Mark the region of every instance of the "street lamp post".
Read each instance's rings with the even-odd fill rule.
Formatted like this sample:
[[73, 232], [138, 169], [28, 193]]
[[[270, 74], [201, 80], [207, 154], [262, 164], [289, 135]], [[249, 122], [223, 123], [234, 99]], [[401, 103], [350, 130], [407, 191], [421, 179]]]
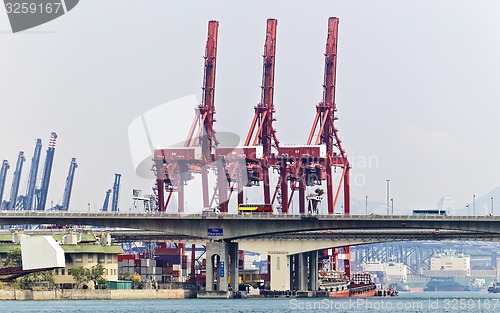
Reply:
[[492, 195], [491, 200], [491, 215], [493, 215], [494, 211], [494, 199]]
[[368, 200], [368, 196], [366, 194], [365, 199], [365, 214], [368, 215], [368, 213], [366, 212], [368, 212], [367, 208], [368, 206], [368, 202], [367, 204]]
[[474, 193], [473, 195], [473, 215], [475, 216], [476, 215], [475, 208], [475, 199], [476, 197]]
[[467, 210], [468, 214], [467, 212], [468, 216], [470, 216], [470, 206], [468, 203], [466, 206]]
[[391, 203], [391, 215], [394, 215], [394, 209], [393, 202], [393, 198], [390, 199]]
[[387, 203], [386, 201], [387, 209], [387, 215], [389, 215], [389, 194], [390, 184], [390, 180], [388, 179], [386, 179], [387, 185], [386, 189], [387, 193]]

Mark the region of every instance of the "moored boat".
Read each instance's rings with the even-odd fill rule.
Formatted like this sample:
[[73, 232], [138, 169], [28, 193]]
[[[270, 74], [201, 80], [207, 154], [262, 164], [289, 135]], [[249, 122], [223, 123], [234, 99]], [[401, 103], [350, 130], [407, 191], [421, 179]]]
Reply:
[[467, 284], [466, 289], [468, 291], [481, 291], [485, 286], [485, 279], [474, 278]]
[[328, 296], [336, 298], [341, 297], [372, 297], [376, 295], [377, 288], [373, 282], [370, 274], [365, 272], [353, 273], [351, 281], [347, 278], [344, 272], [338, 271], [321, 272], [320, 279], [320, 285], [319, 283], [320, 290], [325, 290], [328, 294]]
[[365, 272], [359, 272], [353, 274], [349, 286], [350, 297], [371, 297], [375, 296], [376, 292], [376, 286], [373, 282], [370, 274]]
[[500, 293], [500, 279], [499, 281], [493, 282], [491, 286], [487, 288], [488, 292], [493, 293]]
[[329, 297], [349, 297], [350, 294], [349, 289], [349, 281], [346, 276], [344, 272], [340, 271], [332, 271], [334, 270], [326, 272], [322, 272], [319, 277], [320, 284], [319, 285], [320, 290], [325, 290], [328, 294]]

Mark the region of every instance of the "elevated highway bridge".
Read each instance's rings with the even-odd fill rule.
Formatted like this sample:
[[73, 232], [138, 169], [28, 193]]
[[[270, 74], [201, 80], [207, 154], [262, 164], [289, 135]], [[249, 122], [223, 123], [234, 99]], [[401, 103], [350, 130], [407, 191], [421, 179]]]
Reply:
[[52, 224], [71, 225], [84, 225], [125, 228], [148, 230], [211, 240], [223, 240], [227, 241], [246, 238], [287, 233], [295, 233], [325, 230], [386, 230], [431, 229], [440, 233], [444, 230], [455, 230], [483, 234], [500, 234], [500, 216], [430, 216], [426, 217], [404, 216], [370, 215], [282, 215], [257, 214], [249, 216], [233, 214], [176, 214], [154, 213], [81, 213], [65, 212], [5, 211], [0, 213], [0, 225]]
[[[317, 250], [338, 247], [380, 242], [411, 240], [463, 240], [496, 241], [500, 240], [500, 216], [430, 216], [426, 217], [371, 215], [259, 215], [209, 214], [119, 213], [83, 213], [61, 212], [8, 211], [0, 213], [0, 225], [53, 224], [83, 226], [83, 225], [136, 229], [111, 231], [115, 238], [142, 240], [162, 240], [175, 240], [191, 242], [205, 243], [207, 251], [207, 281], [217, 281], [216, 290], [228, 290], [227, 279], [217, 276], [219, 272], [228, 273], [232, 277], [238, 277], [237, 262], [229, 262], [237, 258], [238, 249], [258, 252], [271, 256], [271, 288], [275, 290], [289, 290], [291, 285], [290, 270], [292, 266], [291, 262], [297, 262], [294, 267], [298, 272], [299, 290], [307, 290], [307, 281], [312, 287], [317, 276], [311, 274], [318, 271], [311, 265], [317, 264]], [[223, 271], [216, 267], [220, 265], [224, 267]], [[213, 287], [208, 282], [206, 288]], [[233, 289], [238, 287], [234, 282]]]

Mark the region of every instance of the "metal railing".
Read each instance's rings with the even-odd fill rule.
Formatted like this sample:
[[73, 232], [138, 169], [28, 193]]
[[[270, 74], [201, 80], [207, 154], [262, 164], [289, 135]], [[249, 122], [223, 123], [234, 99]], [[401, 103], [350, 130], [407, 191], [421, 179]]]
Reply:
[[110, 212], [82, 212], [38, 211], [0, 211], [0, 217], [69, 217], [88, 217], [111, 218], [160, 218], [179, 218], [212, 219], [317, 219], [321, 220], [325, 219], [338, 220], [423, 220], [496, 220], [500, 221], [500, 216], [424, 216], [402, 215], [331, 215], [309, 214], [281, 214], [253, 213], [246, 215], [230, 213], [211, 214], [193, 213], [174, 213], [154, 212], [150, 213]]

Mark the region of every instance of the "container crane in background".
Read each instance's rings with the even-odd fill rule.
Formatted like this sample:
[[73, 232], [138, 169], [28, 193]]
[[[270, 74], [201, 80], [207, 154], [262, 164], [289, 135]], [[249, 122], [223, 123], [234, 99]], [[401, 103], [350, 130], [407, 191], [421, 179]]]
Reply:
[[102, 209], [101, 211], [103, 212], [107, 212], [108, 210], [109, 205], [109, 201], [110, 195], [112, 191], [112, 189], [108, 189], [106, 192], [106, 194], [105, 199], [103, 204]]
[[17, 161], [12, 183], [10, 198], [9, 202], [7, 206], [7, 210], [12, 210], [16, 209], [16, 205], [21, 176], [23, 164], [24, 164], [25, 160], [24, 152], [20, 150], [19, 155]]
[[54, 157], [57, 134], [52, 131], [49, 142], [49, 147], [47, 150], [42, 179], [40, 189], [35, 190], [36, 199], [37, 201], [36, 210], [45, 210], [51, 173], [53, 161]]
[[3, 160], [1, 169], [0, 170], [0, 209], [3, 209], [3, 195], [5, 188], [7, 173], [7, 172], [10, 168], [10, 166], [8, 160]]
[[113, 212], [117, 212], [118, 210], [118, 206], [119, 194], [120, 186], [121, 174], [115, 173], [115, 178], [113, 186], [113, 191], [112, 202], [111, 211]]
[[[216, 63], [218, 28], [218, 21], [209, 21], [205, 57], [202, 103], [196, 109], [196, 114], [183, 147], [172, 147], [155, 149], [154, 158], [157, 181], [156, 188], [158, 195], [158, 210], [164, 212], [167, 208], [173, 192], [178, 192], [178, 212], [184, 212], [184, 186], [190, 180], [194, 178], [192, 173], [201, 173], [203, 202], [204, 207], [209, 207], [208, 172], [208, 164], [213, 161], [213, 151], [218, 143], [215, 135], [214, 124], [215, 108], [214, 104]], [[165, 192], [169, 194], [165, 200]]]
[[33, 157], [32, 159], [30, 169], [27, 189], [26, 194], [22, 202], [23, 204], [23, 210], [33, 210], [33, 202], [35, 197], [35, 193], [38, 170], [39, 165], [42, 146], [41, 138], [37, 138]]
[[62, 210], [64, 211], [68, 211], [69, 210], [69, 206], [72, 190], [74, 179], [74, 177], [75, 171], [78, 166], [76, 162], [76, 158], [72, 158], [70, 165], [65, 187], [63, 198]]

